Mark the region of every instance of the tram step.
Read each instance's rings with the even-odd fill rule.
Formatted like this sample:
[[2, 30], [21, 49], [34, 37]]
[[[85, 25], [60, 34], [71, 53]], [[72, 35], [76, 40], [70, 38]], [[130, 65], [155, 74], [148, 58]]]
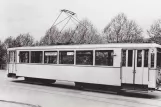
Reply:
[[126, 89], [121, 89], [122, 91], [135, 93], [148, 93], [148, 91], [146, 90], [138, 90]]
[[122, 84], [122, 89], [125, 90], [135, 90], [138, 91], [136, 90], [141, 91], [148, 91], [148, 85], [134, 84]]

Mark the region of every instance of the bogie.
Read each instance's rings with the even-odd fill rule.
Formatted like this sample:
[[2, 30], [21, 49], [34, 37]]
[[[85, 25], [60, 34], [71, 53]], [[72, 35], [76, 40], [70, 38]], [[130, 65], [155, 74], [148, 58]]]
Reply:
[[40, 83], [47, 84], [51, 84], [56, 82], [56, 80], [44, 79], [37, 78], [25, 77], [25, 81], [30, 82]]

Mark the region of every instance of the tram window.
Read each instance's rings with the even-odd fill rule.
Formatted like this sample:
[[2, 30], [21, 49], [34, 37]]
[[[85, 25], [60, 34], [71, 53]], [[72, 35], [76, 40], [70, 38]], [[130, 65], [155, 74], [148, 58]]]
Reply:
[[148, 67], [148, 56], [149, 50], [145, 50], [144, 53], [144, 67]]
[[7, 61], [9, 64], [10, 60], [10, 57], [8, 52], [7, 57]]
[[161, 52], [157, 52], [157, 67], [161, 67]]
[[161, 48], [157, 48], [157, 52], [160, 52], [161, 54]]
[[74, 64], [74, 51], [60, 51], [59, 54], [59, 64]]
[[155, 54], [153, 53], [151, 53], [151, 68], [155, 67], [154, 66], [154, 60]]
[[44, 54], [44, 63], [48, 63], [57, 64], [57, 52], [55, 51], [45, 51]]
[[27, 51], [20, 51], [19, 56], [19, 63], [29, 63], [29, 52]]
[[128, 50], [128, 67], [132, 67], [133, 57], [133, 50]]
[[12, 51], [9, 51], [9, 62], [13, 62], [13, 56]]
[[13, 51], [9, 51], [9, 62], [11, 63], [15, 62], [15, 52]]
[[93, 65], [93, 51], [76, 51], [76, 64], [79, 65]]
[[42, 51], [31, 51], [31, 63], [42, 63]]
[[126, 50], [123, 50], [122, 53], [122, 66], [126, 66]]
[[137, 53], [137, 67], [142, 67], [142, 50], [138, 50]]
[[113, 50], [96, 50], [95, 57], [95, 65], [102, 65], [113, 66], [113, 58], [112, 53], [113, 55]]

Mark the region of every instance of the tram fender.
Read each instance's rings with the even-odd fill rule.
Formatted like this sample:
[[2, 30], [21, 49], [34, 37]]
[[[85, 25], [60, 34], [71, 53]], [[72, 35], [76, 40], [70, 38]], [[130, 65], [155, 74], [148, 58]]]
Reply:
[[18, 78], [15, 73], [8, 73], [7, 76], [8, 77], [14, 78]]

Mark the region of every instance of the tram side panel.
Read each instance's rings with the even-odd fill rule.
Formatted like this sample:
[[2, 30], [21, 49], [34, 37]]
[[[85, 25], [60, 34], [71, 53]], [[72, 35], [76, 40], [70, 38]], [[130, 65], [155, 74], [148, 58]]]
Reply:
[[156, 88], [156, 76], [157, 72], [156, 74], [157, 71], [155, 70], [151, 70], [153, 69], [149, 70], [149, 80], [148, 87], [151, 88]]
[[7, 52], [8, 57], [7, 55], [8, 62], [7, 66], [8, 74], [8, 75], [12, 77], [13, 76], [15, 76], [16, 72], [16, 65], [17, 59], [16, 61], [17, 56], [16, 51], [9, 51], [11, 52]]
[[78, 82], [92, 83], [99, 84], [112, 85], [117, 86], [121, 86], [120, 72], [120, 68], [106, 67], [94, 67], [76, 66], [70, 66], [66, 65], [62, 66], [56, 65], [45, 65], [27, 64], [18, 64], [17, 67], [17, 71], [16, 75], [18, 76], [29, 77], [38, 78], [51, 79], [62, 80]]
[[78, 82], [83, 82], [101, 84], [119, 86], [121, 86], [121, 49], [119, 48], [115, 48], [114, 51], [113, 62], [113, 66], [97, 66], [75, 65], [65, 65], [43, 64], [17, 64], [17, 71], [16, 76], [30, 77], [37, 78], [51, 79], [62, 80]]
[[157, 66], [157, 52], [156, 48], [151, 48], [150, 51], [150, 58], [149, 65], [150, 63], [149, 70], [149, 80], [148, 87], [154, 89], [156, 89], [158, 87], [158, 83], [157, 78], [158, 80], [157, 76], [158, 78], [158, 72], [156, 64]]

